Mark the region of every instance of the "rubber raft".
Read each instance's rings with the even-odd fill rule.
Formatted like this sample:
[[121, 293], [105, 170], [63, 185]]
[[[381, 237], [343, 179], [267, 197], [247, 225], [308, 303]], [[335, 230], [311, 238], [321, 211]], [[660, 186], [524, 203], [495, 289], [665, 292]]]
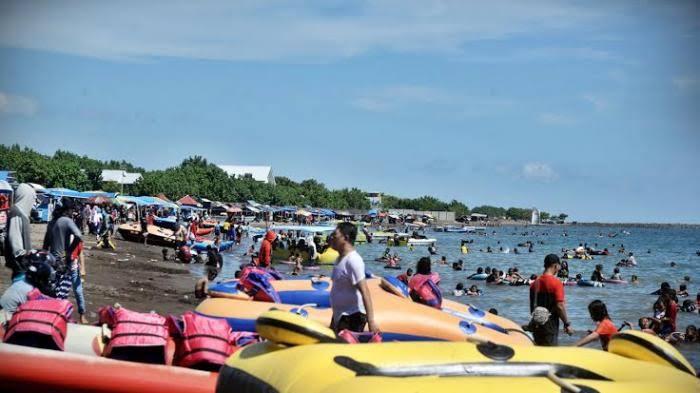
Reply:
[[516, 391], [520, 393], [563, 392], [700, 392], [700, 383], [686, 359], [667, 343], [651, 335], [639, 332], [622, 333], [612, 338], [608, 352], [594, 349], [567, 347], [534, 347], [499, 345], [492, 343], [391, 342], [352, 345], [333, 343], [332, 332], [311, 322], [304, 323], [274, 311], [260, 317], [258, 331], [270, 341], [249, 346], [230, 357], [220, 372], [217, 383], [216, 393], [253, 392], [296, 392], [315, 393], [455, 392]]
[[[381, 287], [382, 281], [376, 278], [367, 280], [375, 312], [375, 320], [382, 330], [385, 340], [408, 341], [442, 340], [447, 341], [463, 341], [469, 338], [481, 338], [500, 343], [519, 345], [533, 345], [530, 339], [520, 326], [505, 318], [488, 313], [475, 307], [443, 299], [443, 309], [441, 310], [413, 302], [409, 297], [403, 296], [399, 288], [391, 292]], [[196, 312], [209, 317], [225, 318], [234, 331], [254, 331], [256, 318], [272, 308], [299, 313], [325, 326], [330, 326], [332, 312], [328, 307], [331, 284], [315, 284], [310, 280], [281, 280], [270, 282], [285, 303], [270, 303], [248, 300], [244, 297], [238, 298], [211, 298], [204, 301], [196, 308]], [[299, 306], [310, 303], [321, 304], [325, 306], [301, 307]]]

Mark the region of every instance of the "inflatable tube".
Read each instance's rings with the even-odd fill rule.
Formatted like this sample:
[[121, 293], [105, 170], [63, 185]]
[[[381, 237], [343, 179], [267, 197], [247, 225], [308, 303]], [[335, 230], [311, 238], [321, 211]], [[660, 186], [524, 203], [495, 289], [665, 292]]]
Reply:
[[389, 269], [400, 270], [403, 268], [399, 265], [390, 266], [392, 265], [386, 265], [385, 264], [384, 269]]
[[[330, 288], [331, 284], [330, 279], [326, 278], [318, 279], [305, 279], [283, 280], [274, 280], [269, 282], [270, 286], [275, 290], [280, 299], [281, 303], [295, 305], [314, 304], [319, 307], [325, 308], [330, 307]], [[231, 280], [218, 283], [210, 287], [208, 291], [210, 296], [215, 297], [246, 300], [252, 299], [246, 293], [238, 289], [238, 280]]]
[[196, 236], [205, 236], [210, 234], [214, 231], [214, 227], [199, 227], [196, 232]]
[[488, 276], [489, 275], [485, 273], [482, 273], [478, 274], [473, 274], [467, 277], [467, 279], [474, 280], [486, 280], [486, 279]]
[[[196, 242], [191, 245], [190, 248], [198, 252], [206, 252], [208, 246], [214, 247], [214, 242], [210, 240], [204, 240], [206, 241]], [[219, 251], [225, 251], [229, 249], [234, 245], [234, 241], [221, 241], [218, 247]]]
[[380, 284], [381, 288], [397, 296], [404, 298], [408, 298], [410, 292], [408, 286], [403, 282], [397, 278], [393, 276], [384, 276], [381, 280]]
[[606, 280], [602, 281], [605, 283], [614, 284], [628, 284], [628, 281], [624, 280], [604, 279]]
[[235, 299], [244, 300], [251, 300], [251, 297], [244, 292], [238, 289], [238, 280], [232, 280], [217, 283], [208, 287], [208, 292], [209, 296], [214, 297]]
[[328, 247], [324, 252], [319, 255], [317, 263], [319, 264], [330, 265], [334, 264], [337, 259], [338, 259], [339, 255], [339, 253], [330, 247]]
[[147, 392], [192, 393], [212, 393], [215, 389], [217, 374], [213, 373], [178, 367], [130, 362], [49, 350], [24, 347], [3, 343], [0, 347], [0, 377], [3, 392], [69, 392], [84, 393], [91, 392], [114, 393]]
[[602, 282], [586, 280], [579, 280], [577, 283], [578, 286], [589, 287], [603, 287], [604, 285]]
[[578, 282], [579, 281], [571, 280], [567, 280], [562, 282], [564, 286], [575, 286], [579, 285]]
[[394, 342], [360, 345], [336, 344], [322, 344], [298, 346], [286, 348], [272, 342], [265, 342], [246, 347], [229, 358], [219, 375], [216, 392], [223, 393], [242, 391], [257, 391], [297, 393], [336, 393], [437, 392], [450, 393], [499, 391], [525, 393], [554, 392], [571, 392], [573, 386], [583, 393], [602, 392], [700, 392], [700, 381], [692, 375], [653, 363], [630, 359], [604, 351], [584, 348], [564, 347], [525, 347], [467, 343], [421, 342], [406, 343]]
[[273, 342], [286, 345], [306, 345], [319, 343], [336, 342], [336, 337], [333, 331], [317, 322], [310, 320], [299, 314], [291, 312], [279, 310], [271, 310], [264, 313], [257, 318], [255, 326], [258, 333], [262, 337]]
[[660, 338], [650, 334], [639, 331], [627, 330], [613, 335], [609, 343], [608, 351], [615, 354], [633, 359], [641, 360], [673, 368], [694, 376], [696, 375], [695, 369], [685, 357], [675, 348]]
[[[381, 330], [385, 341], [408, 341], [431, 340], [462, 341], [469, 338], [486, 339], [494, 342], [521, 345], [532, 345], [531, 340], [524, 334], [506, 329], [506, 333], [436, 309], [422, 305], [392, 294], [380, 288], [380, 279], [368, 279], [367, 284], [370, 291], [375, 312], [375, 319]], [[234, 330], [253, 331], [256, 317], [272, 308], [287, 310], [298, 308], [298, 305], [265, 303], [254, 301], [246, 301], [230, 299], [211, 298], [203, 301], [197, 308], [197, 312], [208, 316], [226, 318]], [[330, 325], [331, 309], [313, 307], [304, 309], [309, 318], [326, 326]], [[273, 283], [294, 282], [298, 280], [285, 280]], [[284, 293], [280, 289], [280, 297]]]

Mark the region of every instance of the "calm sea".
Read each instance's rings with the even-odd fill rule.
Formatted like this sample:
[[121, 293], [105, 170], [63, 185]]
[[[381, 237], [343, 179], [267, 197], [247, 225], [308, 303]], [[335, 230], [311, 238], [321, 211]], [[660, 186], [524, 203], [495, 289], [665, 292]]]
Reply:
[[[563, 227], [543, 226], [539, 227], [505, 227], [490, 229], [486, 236], [451, 233], [439, 233], [427, 231], [426, 235], [437, 239], [438, 254], [432, 258], [435, 263], [444, 255], [449, 263], [446, 267], [436, 263], [432, 267], [442, 276], [441, 289], [449, 299], [456, 284], [461, 281], [466, 285], [477, 284], [483, 291], [483, 297], [456, 298], [462, 302], [469, 302], [483, 309], [496, 308], [501, 315], [520, 323], [526, 323], [528, 319], [528, 287], [488, 286], [482, 281], [469, 281], [465, 278], [479, 267], [491, 266], [505, 271], [510, 267], [518, 267], [522, 275], [541, 274], [544, 256], [550, 253], [561, 254], [561, 248], [574, 248], [583, 242], [600, 249], [607, 247], [611, 252], [611, 256], [596, 256], [593, 261], [569, 260], [570, 274], [581, 273], [585, 279], [589, 277], [596, 264], [603, 264], [605, 277], [610, 276], [615, 265], [623, 256], [617, 252], [623, 243], [627, 252], [634, 252], [639, 265], [634, 268], [622, 268], [623, 278], [627, 279], [634, 274], [639, 277], [639, 285], [608, 285], [604, 288], [566, 287], [567, 310], [576, 332], [573, 337], [560, 334], [560, 342], [564, 345], [572, 343], [594, 327], [587, 311], [588, 303], [596, 299], [604, 300], [615, 324], [619, 326], [625, 320], [632, 322], [635, 328], [639, 317], [652, 315], [652, 306], [656, 298], [648, 294], [657, 289], [662, 281], [668, 281], [676, 289], [686, 275], [690, 277], [689, 291], [693, 300], [700, 289], [700, 257], [695, 254], [700, 248], [700, 228], [661, 228], [570, 226]], [[365, 259], [369, 270], [378, 275], [397, 273], [383, 269], [382, 264], [373, 260], [383, 253], [386, 245], [378, 244], [359, 245], [358, 250]], [[240, 263], [246, 259], [241, 256], [251, 243], [247, 238], [241, 247], [225, 253], [226, 263], [219, 279], [232, 278]], [[391, 249], [402, 257], [402, 268], [414, 266], [417, 259], [428, 254], [424, 246], [411, 251], [405, 246]], [[700, 370], [700, 343], [678, 347], [696, 368]], [[700, 325], [699, 313], [680, 313], [678, 319], [678, 328], [683, 331], [688, 324]], [[536, 244], [532, 253], [521, 247], [519, 255], [512, 252], [516, 245], [532, 240]], [[461, 239], [474, 239], [469, 255], [460, 254]], [[464, 260], [465, 271], [452, 271], [451, 261]], [[193, 266], [194, 274], [201, 274], [202, 266]], [[511, 249], [509, 254], [497, 252], [500, 247]], [[489, 246], [494, 249], [494, 253], [479, 252]], [[286, 272], [291, 267], [282, 265], [279, 269]], [[607, 237], [608, 233], [618, 233], [616, 238]], [[676, 262], [676, 267], [670, 268], [670, 261]]]

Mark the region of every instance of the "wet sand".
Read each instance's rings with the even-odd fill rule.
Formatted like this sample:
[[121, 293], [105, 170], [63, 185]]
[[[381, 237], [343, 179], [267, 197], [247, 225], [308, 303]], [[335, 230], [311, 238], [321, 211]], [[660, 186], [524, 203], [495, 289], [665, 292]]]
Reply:
[[[116, 246], [116, 250], [96, 248], [95, 235], [84, 235], [84, 255], [87, 274], [83, 285], [87, 306], [87, 316], [90, 322], [96, 322], [98, 309], [103, 306], [111, 305], [117, 302], [127, 308], [137, 311], [147, 312], [153, 310], [163, 315], [180, 314], [195, 307], [198, 302], [194, 298], [194, 285], [198, 278], [191, 274], [187, 266], [178, 263], [162, 261], [162, 246], [145, 246], [139, 243], [124, 241], [117, 234], [113, 240]], [[46, 228], [46, 224], [32, 224], [32, 242], [35, 249], [41, 247]], [[4, 291], [11, 283], [10, 270], [4, 267], [4, 261], [0, 273], [0, 291]], [[76, 302], [71, 292], [70, 301]]]

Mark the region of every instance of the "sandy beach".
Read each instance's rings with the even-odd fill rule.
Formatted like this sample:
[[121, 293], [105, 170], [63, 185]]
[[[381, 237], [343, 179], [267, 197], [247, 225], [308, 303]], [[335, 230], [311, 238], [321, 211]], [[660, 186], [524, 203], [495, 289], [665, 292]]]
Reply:
[[[118, 234], [113, 240], [117, 249], [113, 250], [95, 248], [96, 243], [94, 235], [84, 235], [85, 247], [84, 255], [87, 273], [84, 283], [84, 288], [87, 305], [87, 317], [91, 323], [97, 320], [97, 311], [100, 307], [113, 304], [117, 302], [130, 309], [145, 312], [153, 310], [163, 315], [178, 314], [192, 309], [196, 304], [193, 294], [194, 286], [197, 279], [191, 274], [186, 266], [172, 262], [162, 262], [162, 248], [157, 246], [146, 246], [137, 243], [120, 240]], [[46, 224], [32, 224], [32, 240], [34, 248], [40, 248], [46, 228]], [[11, 283], [9, 269], [3, 268], [0, 277], [0, 290], [4, 291]], [[70, 300], [75, 302], [74, 296], [70, 296]]]

